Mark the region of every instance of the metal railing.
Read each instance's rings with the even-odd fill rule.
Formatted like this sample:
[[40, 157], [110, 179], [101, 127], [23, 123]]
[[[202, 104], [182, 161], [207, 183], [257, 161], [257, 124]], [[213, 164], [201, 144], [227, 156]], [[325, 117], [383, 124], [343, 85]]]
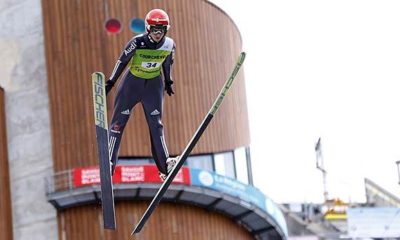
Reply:
[[70, 168], [70, 170], [67, 170], [55, 173], [45, 178], [47, 179], [45, 180], [46, 184], [47, 195], [60, 191], [63, 191], [70, 190], [74, 189], [73, 180], [73, 172]]

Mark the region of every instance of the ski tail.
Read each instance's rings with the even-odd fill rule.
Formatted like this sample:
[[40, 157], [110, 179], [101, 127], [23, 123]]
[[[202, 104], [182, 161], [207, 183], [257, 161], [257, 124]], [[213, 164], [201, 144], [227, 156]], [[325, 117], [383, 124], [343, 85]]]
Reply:
[[98, 155], [100, 173], [101, 187], [101, 196], [104, 228], [109, 229], [116, 229], [113, 189], [108, 147], [108, 132], [107, 109], [106, 101], [105, 82], [105, 77], [103, 73], [99, 72], [92, 73], [93, 100], [95, 125], [96, 127], [96, 135]]
[[231, 86], [245, 59], [246, 53], [242, 52], [239, 57], [237, 61], [234, 69], [231, 74], [229, 78], [225, 83], [221, 91], [215, 101], [210, 110], [204, 119], [181, 155], [178, 161], [158, 191], [150, 204], [142, 217], [134, 229], [131, 235], [139, 233], [144, 226], [147, 221], [156, 207], [157, 207], [165, 193], [180, 169], [193, 149], [211, 121], [219, 108], [223, 100]]

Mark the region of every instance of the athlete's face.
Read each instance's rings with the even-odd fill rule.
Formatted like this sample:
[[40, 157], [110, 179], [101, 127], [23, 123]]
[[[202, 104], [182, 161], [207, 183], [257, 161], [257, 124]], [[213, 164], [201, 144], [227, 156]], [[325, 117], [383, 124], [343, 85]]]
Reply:
[[157, 42], [158, 42], [164, 37], [165, 33], [165, 28], [161, 27], [162, 28], [158, 27], [152, 27], [150, 31], [150, 35], [153, 40]]

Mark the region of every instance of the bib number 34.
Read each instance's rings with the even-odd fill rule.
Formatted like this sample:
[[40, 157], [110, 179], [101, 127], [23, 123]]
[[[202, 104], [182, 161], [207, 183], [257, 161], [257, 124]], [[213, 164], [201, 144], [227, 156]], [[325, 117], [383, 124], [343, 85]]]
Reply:
[[142, 65], [142, 67], [149, 69], [152, 68], [157, 68], [159, 67], [161, 63], [157, 62], [143, 62]]

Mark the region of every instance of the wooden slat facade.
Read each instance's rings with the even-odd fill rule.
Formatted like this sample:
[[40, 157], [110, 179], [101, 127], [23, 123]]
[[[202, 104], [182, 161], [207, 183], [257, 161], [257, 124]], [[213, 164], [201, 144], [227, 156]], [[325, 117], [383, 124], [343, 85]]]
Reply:
[[[210, 239], [217, 240], [228, 240], [235, 239], [246, 240], [254, 239], [247, 230], [239, 226], [233, 221], [219, 214], [202, 209], [183, 204], [161, 203], [140, 233], [131, 239], [140, 240], [206, 240]], [[122, 240], [129, 239], [130, 234], [141, 215], [147, 207], [148, 202], [141, 202], [118, 202], [116, 206], [118, 219], [117, 220], [117, 231], [102, 230], [102, 218], [100, 206], [84, 206], [71, 209], [58, 215], [59, 227], [59, 239], [64, 239], [83, 240], [90, 239], [113, 240]]]
[[9, 240], [13, 240], [12, 219], [11, 203], [10, 186], [9, 170], [8, 161], [7, 140], [6, 129], [5, 106], [4, 95], [4, 90], [0, 87], [0, 191], [1, 195], [0, 202], [0, 239]]
[[[190, 1], [181, 0], [153, 1], [138, 0], [112, 1], [95, 0], [89, 1], [61, 1], [43, 0], [45, 43], [49, 92], [51, 108], [51, 116], [54, 162], [55, 171], [96, 164], [94, 144], [94, 132], [92, 111], [90, 74], [94, 71], [102, 71], [109, 76], [122, 49], [133, 34], [129, 29], [130, 20], [135, 17], [143, 18], [149, 10], [156, 7], [165, 9], [170, 14], [172, 26], [168, 34], [176, 41], [177, 53], [173, 71], [176, 93], [173, 97], [165, 96], [163, 123], [165, 127], [166, 139], [171, 154], [176, 155], [181, 152], [201, 122], [230, 73], [241, 50], [241, 37], [236, 27], [228, 16], [211, 4], [204, 0]], [[249, 136], [244, 77], [241, 70], [238, 78], [213, 121], [192, 153], [206, 153], [219, 152], [249, 145]], [[120, 156], [151, 156], [148, 129], [140, 103], [135, 109], [125, 131], [120, 152]], [[119, 35], [110, 35], [105, 32], [103, 24], [107, 17], [115, 17], [121, 20], [123, 29]], [[114, 91], [109, 98], [109, 112], [111, 116]]]

